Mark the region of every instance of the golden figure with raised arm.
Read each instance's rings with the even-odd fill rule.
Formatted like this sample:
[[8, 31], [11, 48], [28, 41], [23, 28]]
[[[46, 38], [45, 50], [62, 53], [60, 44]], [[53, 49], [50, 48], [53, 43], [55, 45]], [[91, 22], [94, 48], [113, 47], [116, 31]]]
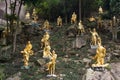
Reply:
[[33, 55], [32, 45], [30, 41], [28, 41], [28, 43], [26, 45], [25, 49], [22, 51], [21, 52], [23, 55], [24, 67], [24, 68], [28, 69], [29, 67], [29, 59], [30, 55]]
[[50, 62], [49, 62], [45, 65], [47, 65], [47, 70], [49, 71], [49, 75], [52, 76], [56, 76], [55, 73], [55, 67], [57, 56], [57, 55], [53, 49], [52, 53]]
[[71, 23], [76, 23], [77, 17], [76, 13], [74, 11], [71, 18]]
[[62, 19], [60, 15], [57, 19], [57, 24], [58, 26], [62, 26]]

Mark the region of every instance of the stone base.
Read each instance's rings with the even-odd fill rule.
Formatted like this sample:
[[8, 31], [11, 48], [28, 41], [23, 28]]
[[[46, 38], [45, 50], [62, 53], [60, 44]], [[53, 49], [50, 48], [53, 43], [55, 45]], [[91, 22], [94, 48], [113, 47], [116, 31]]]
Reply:
[[57, 75], [53, 74], [48, 74], [47, 77], [57, 77]]
[[98, 45], [90, 45], [91, 47], [91, 49], [97, 49]]
[[22, 66], [21, 69], [29, 69], [31, 67], [29, 66]]
[[93, 70], [96, 71], [104, 71], [105, 70], [105, 66], [106, 68], [109, 64], [107, 62], [106, 64], [100, 65], [93, 64], [92, 67]]

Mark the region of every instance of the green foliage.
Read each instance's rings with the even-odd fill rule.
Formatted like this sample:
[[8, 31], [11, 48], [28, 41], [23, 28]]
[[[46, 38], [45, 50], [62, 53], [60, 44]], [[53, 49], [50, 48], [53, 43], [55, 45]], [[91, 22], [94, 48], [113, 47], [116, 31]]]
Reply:
[[4, 71], [3, 67], [0, 66], [0, 80], [3, 80], [5, 76], [4, 72], [2, 71]]
[[94, 1], [90, 3], [92, 8], [92, 10], [98, 10], [99, 6], [103, 6], [104, 2], [104, 0], [91, 0]]
[[110, 0], [110, 10], [113, 15], [120, 15], [120, 1], [118, 0]]
[[17, 16], [14, 14], [8, 14], [4, 16], [7, 18], [9, 19], [7, 20], [17, 20]]

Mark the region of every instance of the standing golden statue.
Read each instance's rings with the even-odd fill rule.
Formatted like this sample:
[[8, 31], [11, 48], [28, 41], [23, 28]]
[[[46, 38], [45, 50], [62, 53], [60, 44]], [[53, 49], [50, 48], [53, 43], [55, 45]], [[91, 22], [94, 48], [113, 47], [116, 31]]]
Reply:
[[96, 63], [91, 65], [94, 67], [99, 67], [103, 65], [104, 65], [104, 59], [106, 55], [106, 50], [99, 42], [98, 47], [96, 50], [96, 55], [92, 58], [97, 61], [95, 62]]
[[33, 55], [32, 45], [30, 41], [28, 41], [28, 43], [26, 45], [25, 49], [22, 51], [21, 52], [23, 55], [24, 66], [21, 68], [29, 69], [29, 58], [32, 54]]
[[57, 19], [57, 24], [58, 26], [62, 26], [62, 19], [60, 15]]
[[116, 18], [117, 17], [113, 16], [113, 26], [116, 26]]
[[80, 21], [78, 24], [78, 34], [82, 34], [85, 33], [85, 30], [81, 20]]
[[71, 24], [74, 23], [76, 23], [77, 20], [77, 16], [75, 12], [73, 12], [71, 19]]
[[43, 29], [49, 30], [50, 29], [50, 25], [48, 20], [45, 20], [44, 24], [43, 25]]
[[98, 30], [100, 28], [102, 28], [102, 19], [100, 15], [99, 16], [97, 22], [97, 26]]
[[47, 31], [43, 37], [42, 36], [41, 43], [41, 48], [45, 47], [46, 45], [50, 44], [49, 41], [50, 36], [48, 32]]
[[50, 77], [51, 76], [56, 77], [55, 72], [55, 67], [56, 63], [57, 55], [53, 49], [52, 53], [50, 62], [49, 62], [45, 65], [47, 65], [47, 70], [49, 71], [49, 75], [46, 76]]
[[100, 5], [98, 12], [99, 10], [99, 14], [102, 14], [103, 12], [103, 10], [101, 6]]
[[6, 26], [2, 32], [1, 37], [1, 39], [2, 43], [1, 41], [2, 45], [6, 45], [7, 43], [7, 39], [6, 41], [8, 34], [9, 36], [10, 28], [6, 29], [8, 28]]
[[100, 44], [102, 44], [102, 41], [99, 35], [97, 38], [97, 45]]
[[97, 37], [99, 36], [98, 33], [97, 34], [95, 27], [92, 32], [90, 29], [90, 33], [92, 34], [91, 41], [91, 45], [97, 45]]

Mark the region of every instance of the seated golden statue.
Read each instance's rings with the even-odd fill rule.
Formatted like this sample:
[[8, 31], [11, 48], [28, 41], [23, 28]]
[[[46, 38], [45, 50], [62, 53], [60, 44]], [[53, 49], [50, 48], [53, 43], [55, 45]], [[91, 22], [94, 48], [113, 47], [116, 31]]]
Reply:
[[54, 49], [52, 52], [50, 63], [49, 61], [46, 65], [47, 65], [47, 70], [49, 71], [49, 75], [54, 75], [55, 71], [55, 66], [57, 57], [57, 53], [56, 55]]
[[28, 10], [25, 16], [25, 19], [28, 19], [26, 20], [30, 19], [30, 14]]
[[33, 55], [32, 45], [30, 41], [28, 41], [28, 43], [26, 45], [25, 49], [22, 51], [21, 52], [23, 55], [24, 66], [28, 66], [29, 65], [28, 61], [29, 63], [29, 56], [32, 55]]
[[83, 26], [81, 19], [80, 22], [78, 24], [78, 34], [80, 34], [81, 32], [81, 34], [85, 32], [85, 30]]
[[43, 58], [49, 58], [50, 60], [51, 56], [51, 50], [50, 52], [51, 48], [50, 45], [46, 45], [43, 50]]
[[89, 22], [90, 20], [91, 22], [96, 20], [95, 19], [93, 16], [89, 18]]
[[45, 45], [50, 45], [49, 40], [50, 36], [48, 32], [47, 31], [41, 40], [41, 48], [47, 46]]
[[96, 63], [92, 65], [94, 66], [99, 66], [104, 65], [104, 60], [106, 53], [106, 49], [100, 44], [98, 44], [98, 48], [96, 50], [96, 55], [92, 58], [97, 61], [95, 62]]
[[99, 14], [102, 14], [103, 12], [103, 10], [101, 6], [99, 8]]
[[74, 11], [71, 18], [71, 23], [76, 23], [77, 17], [77, 16]]
[[97, 45], [97, 41], [98, 33], [97, 34], [95, 27], [92, 32], [91, 30], [90, 33], [92, 34], [91, 41], [91, 45]]
[[49, 30], [50, 29], [50, 25], [48, 21], [49, 20], [45, 20], [44, 24], [43, 25], [43, 29], [45, 29]]
[[60, 15], [57, 19], [57, 24], [58, 26], [62, 26], [62, 19]]
[[34, 7], [32, 14], [33, 17], [36, 16], [37, 13]]
[[37, 21], [38, 19], [37, 13], [34, 7], [32, 14], [32, 17], [34, 21]]

